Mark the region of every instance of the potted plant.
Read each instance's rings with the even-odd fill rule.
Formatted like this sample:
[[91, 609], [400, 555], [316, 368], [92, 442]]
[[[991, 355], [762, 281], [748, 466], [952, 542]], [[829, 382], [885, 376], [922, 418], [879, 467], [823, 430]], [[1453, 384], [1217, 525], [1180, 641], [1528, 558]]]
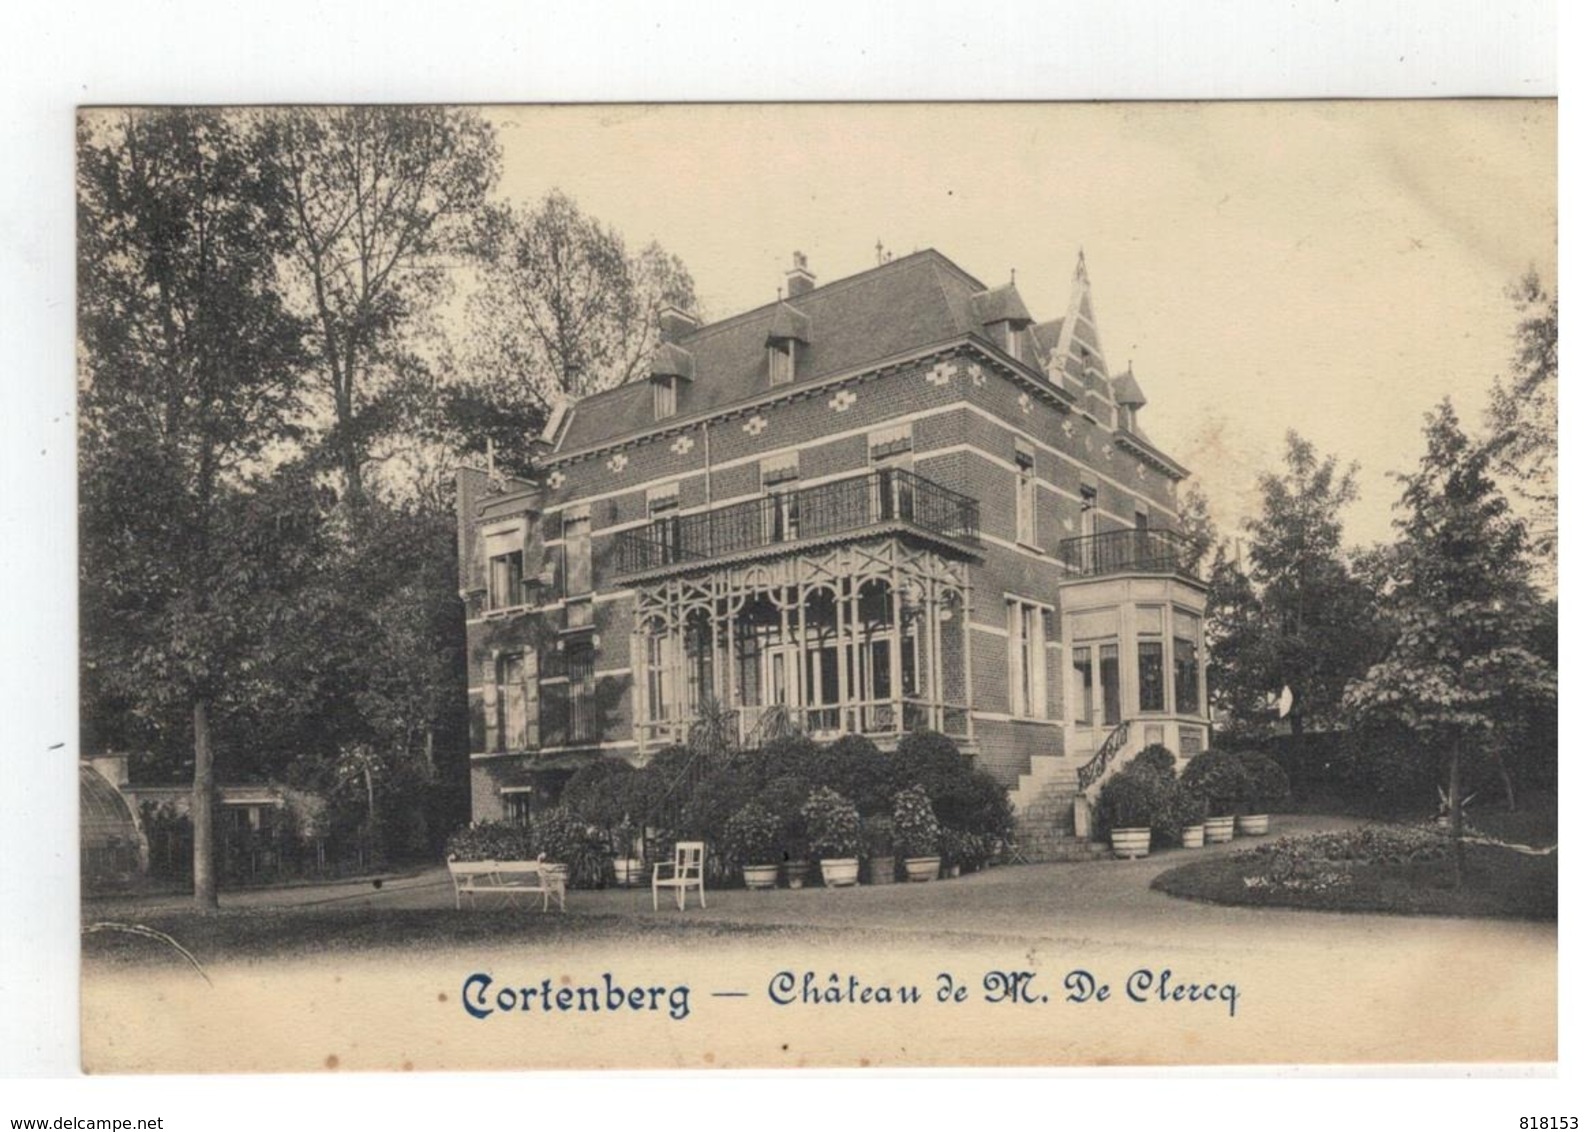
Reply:
[[1290, 782], [1284, 769], [1271, 757], [1256, 751], [1247, 751], [1237, 755], [1249, 779], [1248, 803], [1251, 813], [1237, 816], [1237, 830], [1241, 835], [1258, 836], [1268, 833], [1270, 812], [1285, 804], [1290, 794]]
[[1173, 818], [1172, 827], [1177, 830], [1180, 843], [1183, 848], [1202, 848], [1205, 843], [1205, 823], [1208, 811], [1207, 799], [1178, 781], [1172, 789], [1169, 807]]
[[725, 859], [742, 869], [745, 884], [748, 889], [764, 890], [775, 888], [778, 875], [778, 821], [764, 806], [754, 800], [739, 808], [725, 823], [722, 841]]
[[[803, 779], [791, 774], [783, 774], [772, 779], [757, 795], [757, 799], [778, 822], [778, 848], [777, 859], [781, 861], [784, 881], [791, 890], [803, 888], [808, 870], [809, 847], [802, 807], [809, 795], [809, 787]], [[775, 751], [779, 758], [785, 758], [785, 751]], [[768, 748], [763, 748], [763, 754], [768, 753]]]
[[1234, 838], [1235, 814], [1246, 804], [1251, 792], [1251, 778], [1240, 759], [1226, 751], [1209, 750], [1201, 753], [1190, 760], [1181, 777], [1183, 785], [1207, 800], [1210, 815], [1205, 822], [1207, 843], [1221, 843], [1230, 841]]
[[897, 845], [904, 855], [906, 875], [911, 882], [925, 882], [936, 878], [941, 864], [940, 845], [941, 827], [924, 786], [912, 785], [894, 795], [892, 822]]
[[862, 821], [862, 835], [867, 854], [866, 869], [866, 881], [871, 884], [890, 884], [894, 882], [897, 862], [894, 852], [895, 833], [893, 820], [884, 814], [873, 814]]
[[820, 787], [812, 791], [802, 809], [811, 849], [820, 862], [824, 883], [829, 887], [847, 887], [857, 884], [859, 871], [860, 821], [858, 810], [850, 800], [829, 787]]
[[939, 839], [939, 852], [942, 859], [942, 873], [945, 879], [957, 878], [964, 869], [974, 865], [979, 847], [979, 840], [975, 835], [963, 830], [946, 827], [941, 828]]
[[1106, 781], [1099, 794], [1097, 811], [1100, 827], [1108, 832], [1115, 856], [1126, 859], [1146, 856], [1150, 851], [1152, 828], [1164, 810], [1165, 791], [1161, 783], [1151, 776], [1119, 774]]

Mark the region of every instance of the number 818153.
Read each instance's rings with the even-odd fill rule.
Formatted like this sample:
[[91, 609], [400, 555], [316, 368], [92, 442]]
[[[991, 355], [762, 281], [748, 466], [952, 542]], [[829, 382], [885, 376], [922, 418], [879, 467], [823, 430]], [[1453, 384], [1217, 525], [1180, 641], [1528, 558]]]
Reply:
[[1577, 1116], [1521, 1116], [1518, 1127], [1525, 1132], [1575, 1132], [1579, 1126]]

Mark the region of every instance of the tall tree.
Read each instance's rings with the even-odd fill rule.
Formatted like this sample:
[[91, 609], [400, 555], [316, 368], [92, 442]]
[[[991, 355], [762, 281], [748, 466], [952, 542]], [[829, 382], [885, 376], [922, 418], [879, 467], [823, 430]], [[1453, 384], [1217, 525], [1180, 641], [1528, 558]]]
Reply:
[[1387, 560], [1389, 599], [1396, 636], [1387, 656], [1347, 689], [1346, 706], [1359, 720], [1390, 719], [1419, 734], [1445, 754], [1458, 883], [1465, 881], [1462, 813], [1463, 761], [1509, 718], [1553, 709], [1557, 678], [1552, 665], [1535, 651], [1536, 630], [1545, 611], [1529, 579], [1526, 525], [1513, 514], [1491, 475], [1492, 451], [1467, 439], [1447, 398], [1426, 420], [1427, 449], [1416, 472], [1403, 478], [1398, 552]]
[[409, 381], [422, 379], [423, 359], [416, 340], [428, 317], [451, 290], [448, 268], [458, 266], [472, 247], [475, 219], [499, 173], [500, 156], [493, 129], [471, 108], [358, 106], [343, 108], [301, 108], [281, 112], [274, 120], [275, 156], [290, 201], [291, 251], [302, 309], [315, 328], [311, 341], [333, 423], [328, 440], [350, 500], [361, 501], [372, 443], [391, 427], [391, 400]]
[[1509, 378], [1496, 380], [1491, 390], [1488, 419], [1497, 458], [1496, 466], [1526, 506], [1525, 517], [1530, 527], [1530, 550], [1541, 568], [1541, 575], [1553, 586], [1555, 575], [1553, 565], [1558, 535], [1558, 360], [1558, 297], [1544, 286], [1536, 272], [1530, 271], [1507, 292], [1520, 316], [1514, 336], [1514, 354]]
[[1273, 690], [1289, 687], [1293, 697], [1288, 719], [1293, 733], [1301, 734], [1309, 717], [1325, 717], [1337, 709], [1347, 681], [1363, 672], [1373, 656], [1371, 595], [1350, 572], [1342, 547], [1342, 509], [1357, 498], [1356, 465], [1341, 469], [1335, 456], [1320, 457], [1313, 445], [1292, 431], [1286, 434], [1285, 472], [1264, 474], [1259, 482], [1263, 510], [1257, 518], [1248, 520], [1250, 577], [1263, 605], [1263, 639], [1260, 655], [1246, 659], [1267, 677]]
[[538, 433], [551, 406], [564, 397], [580, 397], [619, 385], [638, 377], [656, 343], [657, 315], [667, 305], [692, 310], [695, 300], [693, 279], [681, 261], [653, 242], [631, 254], [620, 233], [582, 212], [574, 200], [556, 189], [534, 207], [501, 207], [488, 210], [480, 225], [484, 263], [480, 285], [469, 300], [472, 352], [467, 361], [471, 377], [453, 398], [452, 415], [460, 427], [491, 437], [510, 462], [522, 462], [524, 441]]
[[1180, 531], [1190, 540], [1189, 565], [1194, 571], [1200, 571], [1219, 542], [1218, 532], [1210, 511], [1210, 504], [1206, 493], [1199, 484], [1194, 483], [1177, 497], [1177, 515]]
[[261, 565], [273, 548], [253, 493], [262, 458], [272, 447], [291, 440], [303, 354], [301, 325], [284, 309], [276, 269], [285, 229], [285, 197], [273, 176], [269, 141], [253, 116], [204, 109], [85, 113], [80, 127], [78, 175], [82, 650], [89, 715], [108, 702], [173, 732], [184, 715], [193, 747], [194, 898], [201, 909], [215, 908], [213, 707], [245, 642], [258, 629], [250, 596], [257, 591]]

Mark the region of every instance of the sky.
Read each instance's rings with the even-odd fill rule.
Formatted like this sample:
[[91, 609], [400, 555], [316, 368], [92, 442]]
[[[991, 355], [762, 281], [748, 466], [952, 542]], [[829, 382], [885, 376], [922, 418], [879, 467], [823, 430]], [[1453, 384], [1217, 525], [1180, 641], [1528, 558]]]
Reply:
[[1153, 441], [1195, 472], [1222, 531], [1232, 534], [1255, 506], [1257, 474], [1280, 467], [1286, 429], [1295, 429], [1323, 451], [1360, 464], [1361, 498], [1344, 516], [1348, 544], [1388, 539], [1397, 487], [1388, 473], [1411, 469], [1421, 451], [1422, 415], [1448, 393], [1465, 425], [1479, 427], [1490, 382], [1508, 368], [1516, 317], [1504, 289], [1532, 267], [1553, 291], [1556, 272], [1556, 110], [1551, 102], [1450, 100], [1410, 102], [578, 106], [491, 109], [505, 153], [500, 195], [529, 203], [558, 187], [637, 247], [653, 239], [686, 262], [706, 316], [724, 317], [773, 299], [797, 248], [823, 283], [875, 266], [877, 242], [896, 256], [933, 246], [991, 286], [1014, 278], [1038, 321], [1064, 314], [1077, 253], [1084, 248], [1107, 362], [1116, 373], [1130, 362], [1149, 400], [1140, 422]]

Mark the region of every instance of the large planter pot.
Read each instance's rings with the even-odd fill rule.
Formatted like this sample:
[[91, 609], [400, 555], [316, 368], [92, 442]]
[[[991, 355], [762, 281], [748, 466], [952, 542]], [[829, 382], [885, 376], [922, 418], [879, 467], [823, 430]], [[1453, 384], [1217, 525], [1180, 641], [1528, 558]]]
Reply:
[[905, 862], [905, 869], [908, 880], [912, 882], [926, 882], [936, 879], [941, 865], [941, 856], [936, 856], [907, 858]]
[[1150, 851], [1151, 827], [1137, 828], [1115, 829], [1111, 831], [1110, 836], [1114, 855], [1119, 858], [1130, 859], [1147, 856]]
[[746, 889], [762, 890], [775, 889], [779, 870], [778, 864], [747, 865], [742, 868]]
[[858, 883], [860, 863], [858, 858], [825, 858], [820, 860], [820, 865], [824, 884], [828, 887], [844, 887], [853, 886]]
[[801, 860], [791, 860], [783, 863], [783, 872], [786, 885], [790, 890], [802, 889], [805, 883], [808, 870], [808, 862]]
[[895, 878], [896, 860], [893, 856], [868, 858], [866, 864], [866, 877], [867, 883], [874, 885], [894, 883]]
[[1232, 841], [1234, 837], [1235, 817], [1232, 815], [1217, 817], [1209, 817], [1205, 823], [1206, 837], [1206, 842], [1210, 844], [1226, 843]]
[[1181, 839], [1182, 847], [1187, 849], [1200, 848], [1204, 847], [1206, 830], [1204, 825], [1185, 826], [1181, 831]]
[[612, 862], [616, 884], [621, 887], [634, 887], [644, 882], [644, 869], [643, 864], [640, 860], [631, 858], [615, 857]]
[[1269, 814], [1257, 814], [1255, 815], [1242, 815], [1237, 817], [1236, 822], [1237, 832], [1243, 836], [1258, 836], [1267, 834], [1269, 827]]

